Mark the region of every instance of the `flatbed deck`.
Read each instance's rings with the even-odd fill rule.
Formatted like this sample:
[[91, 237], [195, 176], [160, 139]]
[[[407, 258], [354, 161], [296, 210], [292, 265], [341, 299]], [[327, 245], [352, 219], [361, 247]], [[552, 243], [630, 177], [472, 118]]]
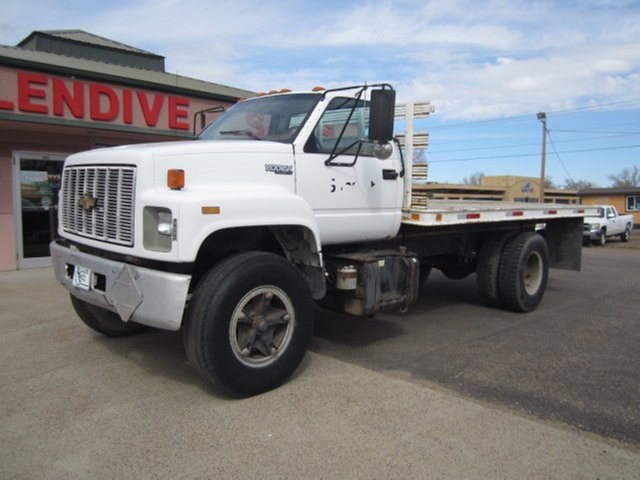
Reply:
[[580, 205], [526, 203], [514, 202], [479, 201], [449, 200], [440, 200], [430, 199], [426, 208], [413, 206], [408, 209], [403, 210], [402, 222], [407, 225], [424, 226], [437, 226], [460, 225], [529, 220], [541, 223], [557, 218], [573, 218], [582, 217], [595, 213], [596, 207]]

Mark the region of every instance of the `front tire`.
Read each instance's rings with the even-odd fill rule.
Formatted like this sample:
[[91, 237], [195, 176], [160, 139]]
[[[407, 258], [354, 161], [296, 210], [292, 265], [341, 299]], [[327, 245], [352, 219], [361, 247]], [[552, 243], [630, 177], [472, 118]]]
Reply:
[[606, 231], [607, 230], [603, 229], [599, 232], [599, 235], [597, 239], [596, 238], [596, 243], [601, 246], [605, 246], [607, 240], [606, 237]]
[[130, 321], [126, 322], [122, 321], [116, 313], [110, 311], [81, 300], [70, 294], [71, 303], [76, 313], [84, 323], [92, 329], [107, 336], [114, 337], [121, 337], [136, 334], [148, 330], [149, 327], [135, 323]]
[[500, 262], [499, 273], [499, 295], [504, 306], [514, 311], [527, 312], [534, 310], [543, 298], [548, 278], [549, 258], [547, 244], [542, 236], [533, 232], [523, 232], [513, 238], [505, 245]]
[[254, 395], [279, 386], [294, 372], [304, 356], [312, 334], [314, 310], [307, 284], [297, 268], [281, 257], [270, 253], [248, 252], [229, 257], [210, 270], [202, 279], [193, 294], [183, 329], [185, 349], [190, 363], [222, 392], [230, 396], [239, 397]]

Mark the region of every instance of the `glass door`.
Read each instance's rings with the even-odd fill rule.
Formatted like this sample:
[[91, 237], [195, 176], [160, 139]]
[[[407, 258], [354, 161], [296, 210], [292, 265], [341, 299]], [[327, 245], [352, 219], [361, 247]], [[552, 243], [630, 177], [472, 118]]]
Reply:
[[41, 267], [51, 265], [49, 249], [49, 243], [57, 237], [58, 193], [60, 189], [64, 157], [60, 155], [29, 153], [15, 153], [14, 158], [14, 198], [16, 225], [16, 237], [18, 256], [18, 268], [26, 268]]

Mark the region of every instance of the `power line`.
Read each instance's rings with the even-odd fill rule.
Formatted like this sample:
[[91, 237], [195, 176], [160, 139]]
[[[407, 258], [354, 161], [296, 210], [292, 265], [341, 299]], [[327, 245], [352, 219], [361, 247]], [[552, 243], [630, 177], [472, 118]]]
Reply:
[[[535, 146], [539, 145], [539, 142], [530, 142], [528, 143], [497, 145], [469, 148], [440, 150], [429, 149], [429, 154], [434, 154], [449, 153], [470, 151], [491, 150], [510, 148], [525, 147]], [[584, 142], [594, 140], [609, 139], [639, 134], [640, 132], [634, 132], [632, 133], [616, 133], [609, 135], [598, 136], [567, 140], [561, 140], [555, 142], [557, 143], [567, 143]], [[577, 132], [582, 133], [582, 131], [576, 131], [553, 129], [548, 129], [548, 132], [567, 132], [572, 133]], [[472, 140], [477, 142], [479, 140]]]
[[570, 109], [549, 112], [555, 114], [564, 114], [577, 112], [581, 111], [585, 111], [601, 109], [608, 107], [615, 106], [619, 106], [627, 104], [640, 103], [640, 97], [635, 99], [631, 99], [612, 102], [607, 103], [603, 104], [597, 104], [581, 107], [577, 107]]
[[[495, 119], [491, 119], [465, 122], [455, 124], [443, 125], [436, 125], [431, 127], [430, 130], [444, 129], [451, 128], [451, 129], [472, 127], [477, 125], [484, 124], [518, 121], [525, 119], [531, 119], [535, 113], [530, 113], [526, 114]], [[601, 104], [597, 104], [581, 107], [577, 107], [569, 109], [553, 111], [548, 111], [547, 114], [562, 115], [579, 112], [602, 109], [615, 106], [630, 105], [640, 103], [640, 98], [634, 98], [636, 99], [631, 99]]]
[[555, 154], [558, 159], [568, 178], [573, 182], [573, 179], [571, 175], [565, 165], [557, 150], [549, 130], [547, 130], [549, 141]]
[[525, 114], [527, 115], [522, 115], [502, 118], [498, 119], [492, 119], [473, 121], [455, 124], [443, 125], [439, 125], [431, 126], [429, 130], [446, 129], [451, 128], [451, 129], [472, 127], [481, 124], [486, 124], [508, 122], [516, 120], [529, 120], [532, 114]]
[[[636, 131], [632, 132], [626, 132], [606, 131], [602, 131], [580, 130], [571, 130], [557, 129], [553, 129], [554, 132], [573, 133], [597, 134], [610, 134], [618, 136], [639, 135], [640, 132]], [[599, 138], [605, 138], [604, 136]]]
[[[539, 153], [526, 153], [522, 154], [518, 154], [497, 156], [484, 156], [439, 160], [429, 160], [429, 163], [445, 163], [462, 162], [482, 160], [494, 160], [515, 158], [539, 156]], [[640, 148], [640, 144], [636, 145], [632, 145], [609, 147], [595, 148], [585, 149], [567, 150], [559, 153], [565, 154], [594, 152], [599, 151], [618, 150], [627, 149]]]

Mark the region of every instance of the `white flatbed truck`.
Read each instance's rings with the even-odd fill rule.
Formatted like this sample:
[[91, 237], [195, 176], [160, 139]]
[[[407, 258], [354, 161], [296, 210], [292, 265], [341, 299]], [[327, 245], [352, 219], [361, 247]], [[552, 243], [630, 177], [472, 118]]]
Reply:
[[412, 207], [411, 165], [393, 134], [395, 91], [385, 84], [298, 93], [284, 92], [245, 100], [222, 114], [193, 141], [106, 148], [72, 155], [65, 162], [59, 206], [59, 239], [50, 244], [56, 277], [69, 291], [74, 310], [89, 327], [108, 336], [130, 335], [148, 327], [182, 331], [187, 357], [192, 366], [221, 391], [232, 396], [253, 395], [278, 386], [290, 376], [304, 356], [313, 331], [314, 303], [353, 315], [370, 316], [382, 310], [407, 310], [433, 267], [451, 278], [462, 278], [475, 272], [480, 295], [490, 304], [522, 312], [534, 310], [544, 296], [549, 268], [580, 269], [584, 206], [490, 202], [444, 202], [429, 200], [427, 206]]

